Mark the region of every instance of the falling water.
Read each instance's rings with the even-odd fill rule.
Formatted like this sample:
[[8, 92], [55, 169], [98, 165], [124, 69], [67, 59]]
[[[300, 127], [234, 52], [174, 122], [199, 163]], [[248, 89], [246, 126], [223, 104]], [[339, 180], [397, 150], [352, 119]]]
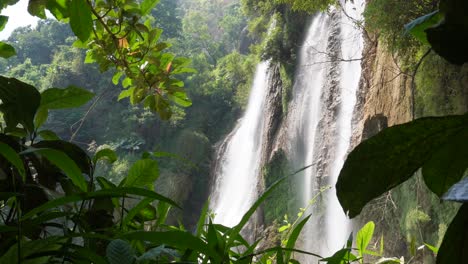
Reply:
[[215, 173], [217, 177], [213, 193], [212, 209], [216, 215], [214, 221], [225, 226], [233, 226], [238, 223], [243, 215], [249, 208], [257, 197], [258, 190], [257, 188], [261, 157], [264, 113], [264, 108], [268, 86], [268, 74], [269, 62], [262, 62], [257, 67], [246, 111], [243, 117], [238, 123], [236, 128], [225, 140], [220, 149], [217, 161], [217, 167]]
[[[338, 135], [336, 143], [336, 155], [332, 165], [329, 184], [333, 186], [336, 184], [337, 178], [345, 160], [349, 148], [352, 135], [352, 122], [353, 110], [356, 103], [356, 93], [361, 75], [361, 61], [359, 60], [362, 56], [363, 46], [362, 32], [356, 25], [353, 20], [357, 20], [362, 21], [362, 13], [364, 10], [364, 4], [362, 0], [356, 0], [354, 5], [350, 0], [343, 4], [344, 13], [341, 17], [341, 52], [343, 60], [348, 60], [341, 62], [340, 66], [341, 70], [340, 76], [341, 100], [341, 108], [338, 115], [337, 126]], [[349, 221], [345, 215], [338, 201], [335, 188], [328, 194], [327, 213], [326, 224], [328, 245], [333, 252], [342, 247], [349, 232]]]
[[[362, 34], [355, 24], [352, 19], [360, 19], [364, 7], [362, 0], [355, 0], [353, 5], [350, 0], [343, 4], [344, 12], [332, 10], [327, 14], [317, 14], [312, 21], [299, 54], [299, 64], [297, 68], [292, 100], [287, 123], [288, 136], [288, 152], [293, 161], [293, 165], [298, 168], [312, 164], [311, 168], [307, 169], [302, 176], [302, 194], [304, 206], [316, 195], [323, 186], [334, 186], [342, 166], [350, 145], [352, 112], [356, 101], [356, 90], [358, 86], [361, 73], [360, 59], [363, 46]], [[306, 227], [303, 247], [307, 250], [326, 255], [336, 251], [344, 245], [349, 232], [349, 222], [336, 198], [335, 188], [326, 192], [321, 202], [313, 205], [311, 222]]]

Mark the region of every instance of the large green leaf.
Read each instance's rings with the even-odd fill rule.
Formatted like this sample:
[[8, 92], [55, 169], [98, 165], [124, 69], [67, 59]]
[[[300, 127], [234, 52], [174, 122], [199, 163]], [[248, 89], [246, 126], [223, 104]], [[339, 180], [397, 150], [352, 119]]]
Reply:
[[450, 141], [443, 146], [433, 155], [429, 161], [425, 163], [422, 169], [422, 172], [425, 182], [429, 189], [439, 196], [441, 196], [449, 190], [451, 186], [458, 182], [463, 177], [465, 172], [468, 168], [468, 127], [452, 137]]
[[70, 25], [72, 29], [75, 34], [80, 40], [84, 42], [88, 40], [90, 36], [93, 29], [92, 13], [90, 8], [85, 0], [71, 0], [70, 9], [69, 7], [70, 15]]
[[72, 159], [63, 152], [58, 150], [52, 149], [36, 149], [34, 152], [44, 157], [53, 164], [63, 171], [68, 178], [78, 187], [83, 191], [87, 191], [87, 183], [81, 172], [80, 168], [77, 165]]
[[211, 248], [202, 240], [192, 235], [189, 232], [179, 231], [155, 232], [137, 231], [121, 235], [120, 238], [131, 240], [139, 240], [146, 241], [160, 245], [162, 244], [170, 246], [176, 248], [180, 250], [190, 249], [195, 251], [200, 254], [211, 257], [215, 262], [213, 263], [220, 263], [221, 257], [216, 251]]
[[468, 258], [468, 204], [465, 203], [459, 210], [457, 214], [449, 226], [446, 232], [442, 243], [439, 249], [436, 264], [442, 264], [465, 263]]
[[433, 50], [451, 63], [461, 65], [468, 62], [468, 49], [465, 48], [468, 46], [468, 17], [465, 12], [468, 8], [468, 1], [464, 0], [442, 0], [439, 7], [441, 12], [445, 14], [445, 20], [436, 27], [431, 27], [426, 30], [427, 38]]
[[33, 122], [35, 114], [40, 104], [41, 99], [40, 94], [35, 87], [13, 78], [6, 78], [0, 75], [0, 100], [3, 102], [0, 105], [0, 110], [4, 115], [4, 119], [8, 127], [14, 128], [17, 124], [21, 124], [30, 132], [34, 131], [34, 124]]
[[7, 160], [16, 168], [18, 172], [23, 178], [24, 181], [25, 179], [25, 169], [22, 161], [20, 157], [16, 151], [8, 145], [4, 143], [0, 142], [0, 155], [1, 155]]
[[16, 51], [15, 51], [14, 47], [6, 43], [0, 41], [0, 57], [4, 58], [8, 58], [13, 56], [16, 55]]
[[461, 116], [431, 117], [418, 119], [412, 122], [388, 128], [371, 138], [358, 145], [349, 155], [340, 173], [336, 186], [338, 198], [345, 212], [349, 212], [349, 217], [354, 217], [360, 213], [362, 209], [368, 202], [405, 181], [409, 178], [422, 166], [431, 159], [434, 154], [457, 134], [468, 126], [468, 115]]
[[172, 200], [155, 192], [141, 188], [116, 187], [116, 188], [100, 190], [93, 192], [86, 192], [84, 193], [66, 196], [52, 200], [40, 206], [33, 209], [27, 213], [22, 217], [22, 221], [26, 220], [30, 218], [36, 214], [44, 211], [52, 209], [71, 203], [99, 198], [114, 197], [120, 197], [130, 195], [152, 198], [156, 200], [162, 201], [178, 208], [180, 208], [180, 206]]
[[142, 159], [135, 162], [130, 169], [127, 177], [125, 182], [125, 186], [141, 187], [151, 185], [156, 181], [159, 176], [159, 170], [157, 161], [150, 159]]
[[52, 88], [45, 90], [42, 94], [41, 104], [41, 108], [50, 109], [59, 109], [72, 108], [79, 107], [85, 104], [89, 101], [94, 97], [94, 93], [84, 89], [71, 85], [64, 89], [56, 88]]
[[76, 145], [66, 141], [60, 140], [47, 140], [45, 141], [41, 141], [37, 143], [32, 145], [32, 147], [40, 149], [42, 148], [53, 149], [66, 153], [67, 156], [73, 160], [83, 173], [90, 175], [92, 166], [91, 160], [85, 151]]

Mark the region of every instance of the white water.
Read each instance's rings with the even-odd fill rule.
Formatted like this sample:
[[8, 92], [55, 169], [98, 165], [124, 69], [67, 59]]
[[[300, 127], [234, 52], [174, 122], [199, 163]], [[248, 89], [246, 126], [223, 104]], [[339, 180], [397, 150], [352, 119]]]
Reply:
[[[338, 116], [337, 125], [338, 136], [336, 143], [336, 157], [332, 164], [329, 184], [334, 188], [328, 193], [327, 202], [326, 222], [327, 234], [327, 244], [332, 253], [338, 250], [343, 246], [350, 231], [350, 222], [343, 211], [336, 196], [335, 184], [348, 152], [352, 135], [352, 122], [353, 112], [356, 102], [356, 93], [361, 75], [361, 60], [353, 60], [355, 61], [341, 62], [340, 86], [341, 90], [341, 108]], [[350, 18], [362, 21], [362, 13], [365, 7], [362, 0], [355, 0], [353, 5], [350, 0], [343, 4], [344, 10], [348, 16], [344, 15], [341, 16], [341, 51], [343, 60], [350, 60], [362, 58], [363, 44], [362, 32], [353, 22]]]
[[218, 168], [215, 173], [217, 177], [213, 194], [212, 209], [215, 214], [214, 222], [232, 227], [238, 223], [245, 212], [250, 208], [257, 196], [258, 191], [257, 187], [261, 156], [264, 112], [264, 108], [268, 85], [267, 77], [268, 73], [269, 63], [263, 61], [257, 67], [246, 111], [243, 117], [238, 123], [236, 128], [227, 138], [223, 144], [224, 151], [221, 152], [218, 158]]
[[[308, 251], [318, 253], [323, 256], [327, 256], [343, 247], [350, 232], [350, 222], [344, 213], [337, 199], [334, 186], [349, 148], [352, 134], [352, 118], [361, 71], [360, 60], [354, 60], [361, 58], [363, 46], [362, 33], [344, 13], [333, 18], [325, 14], [318, 14], [312, 21], [299, 55], [299, 65], [297, 69], [293, 91], [294, 95], [288, 119], [289, 153], [297, 169], [312, 164], [312, 167], [303, 172], [301, 183], [304, 187], [302, 194], [304, 208], [314, 196], [319, 192], [320, 188], [327, 185], [332, 186], [331, 190], [326, 191], [320, 205], [315, 203], [312, 207], [321, 209], [311, 209], [312, 218], [306, 227], [303, 248]], [[364, 6], [362, 0], [355, 0], [353, 5], [349, 0], [344, 6], [345, 11], [351, 18], [360, 19]], [[342, 62], [329, 55], [338, 55]]]

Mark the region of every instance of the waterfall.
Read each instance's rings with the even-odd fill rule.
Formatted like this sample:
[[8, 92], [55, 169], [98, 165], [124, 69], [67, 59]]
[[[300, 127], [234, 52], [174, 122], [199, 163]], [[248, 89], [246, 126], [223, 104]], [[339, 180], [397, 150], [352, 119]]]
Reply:
[[[299, 53], [294, 82], [292, 99], [289, 105], [288, 113], [282, 124], [279, 147], [284, 148], [290, 159], [293, 166], [298, 169], [311, 164], [314, 165], [302, 172], [300, 186], [304, 187], [296, 193], [302, 197], [303, 204], [298, 206], [306, 207], [310, 200], [318, 194], [323, 186], [332, 186], [309, 213], [314, 214], [307, 226], [301, 241], [303, 249], [326, 256], [342, 247], [345, 243], [350, 231], [350, 224], [337, 200], [334, 187], [338, 175], [349, 149], [352, 132], [352, 116], [361, 73], [360, 59], [362, 55], [363, 45], [362, 32], [355, 24], [354, 19], [360, 20], [364, 6], [364, 0], [342, 1], [343, 10], [335, 9], [325, 13], [319, 13], [312, 20]], [[271, 143], [264, 136], [268, 127], [265, 120], [272, 113], [267, 113], [269, 104], [266, 97], [272, 85], [269, 62], [262, 62], [257, 67], [246, 112], [218, 149], [216, 162], [214, 170], [215, 180], [211, 197], [212, 201], [211, 209], [215, 214], [214, 222], [228, 226], [235, 226], [257, 197], [259, 190], [259, 176], [263, 157], [271, 156], [262, 145]]]
[[344, 11], [332, 10], [327, 14], [318, 14], [313, 18], [300, 51], [293, 90], [293, 97], [287, 121], [287, 151], [292, 160], [293, 165], [298, 168], [312, 164], [313, 166], [303, 172], [301, 179], [303, 207], [307, 207], [310, 201], [319, 193], [321, 188], [325, 186], [330, 186], [331, 190], [326, 191], [320, 200], [311, 206], [312, 217], [305, 230], [303, 240], [303, 249], [327, 256], [343, 247], [350, 232], [350, 224], [341, 207], [336, 197], [334, 186], [349, 149], [352, 132], [352, 116], [361, 72], [360, 59], [362, 55], [363, 44], [362, 33], [351, 19], [361, 20], [361, 15], [364, 8], [364, 1], [360, 0], [342, 2]]
[[212, 195], [212, 204], [211, 208], [215, 214], [214, 222], [232, 227], [239, 222], [243, 215], [250, 207], [257, 197], [258, 191], [258, 177], [260, 169], [265, 112], [264, 110], [268, 86], [268, 80], [269, 62], [261, 62], [257, 67], [246, 111], [243, 117], [238, 122], [237, 126], [225, 140], [222, 144], [218, 152], [217, 162], [215, 170], [216, 180]]

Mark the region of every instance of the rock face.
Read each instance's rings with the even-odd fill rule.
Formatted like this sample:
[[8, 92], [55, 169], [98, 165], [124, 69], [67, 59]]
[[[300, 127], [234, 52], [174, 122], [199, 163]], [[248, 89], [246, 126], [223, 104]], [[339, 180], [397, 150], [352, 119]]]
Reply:
[[398, 65], [398, 60], [388, 53], [383, 45], [377, 41], [373, 42], [367, 41], [364, 53], [364, 59], [362, 63], [362, 73], [360, 85], [357, 95], [357, 102], [353, 119], [354, 131], [352, 146], [355, 146], [364, 139], [369, 137], [375, 134], [385, 127], [403, 123], [410, 121], [412, 117], [411, 108], [411, 77], [406, 73], [402, 71]]

